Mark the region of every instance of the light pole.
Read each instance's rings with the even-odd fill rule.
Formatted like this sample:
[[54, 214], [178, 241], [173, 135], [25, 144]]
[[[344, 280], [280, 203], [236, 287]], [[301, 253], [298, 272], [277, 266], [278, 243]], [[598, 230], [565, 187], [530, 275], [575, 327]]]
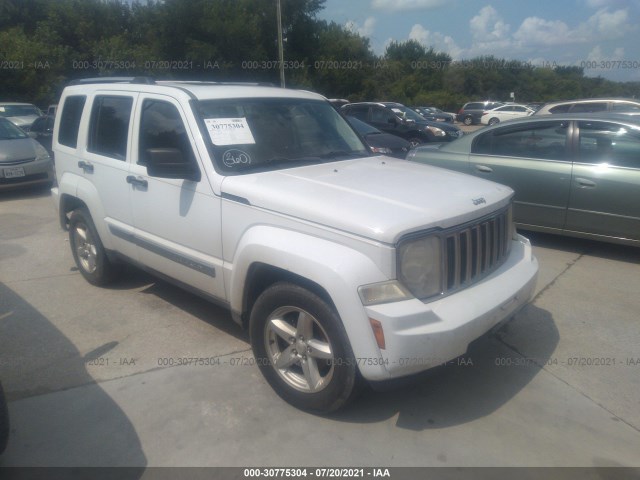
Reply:
[[279, 59], [280, 73], [280, 83], [282, 88], [286, 87], [285, 86], [284, 60], [283, 47], [282, 19], [281, 18], [281, 0], [277, 0], [277, 18], [278, 40]]

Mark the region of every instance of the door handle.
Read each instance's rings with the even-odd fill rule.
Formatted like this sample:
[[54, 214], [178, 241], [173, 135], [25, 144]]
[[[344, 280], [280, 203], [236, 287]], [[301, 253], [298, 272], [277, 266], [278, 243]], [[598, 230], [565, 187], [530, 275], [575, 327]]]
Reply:
[[480, 172], [487, 173], [491, 173], [493, 172], [492, 168], [489, 167], [484, 165], [475, 165], [476, 170]]
[[128, 183], [132, 185], [144, 188], [148, 188], [148, 182], [141, 177], [136, 177], [130, 175], [126, 177], [127, 184]]
[[90, 163], [83, 161], [79, 161], [77, 165], [80, 168], [86, 173], [93, 173], [94, 171], [94, 166]]
[[595, 188], [597, 184], [595, 182], [582, 178], [576, 178], [576, 181], [579, 187], [586, 188]]

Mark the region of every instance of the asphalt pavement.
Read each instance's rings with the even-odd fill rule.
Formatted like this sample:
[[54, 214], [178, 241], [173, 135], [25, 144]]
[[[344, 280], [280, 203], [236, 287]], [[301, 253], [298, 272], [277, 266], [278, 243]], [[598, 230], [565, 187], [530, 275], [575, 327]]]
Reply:
[[8, 450], [0, 458], [0, 466], [445, 466], [529, 466], [640, 467], [640, 294], [640, 249], [531, 233], [541, 270], [534, 300], [509, 322], [473, 343], [464, 357], [414, 378], [406, 385], [380, 392], [367, 389], [345, 410], [326, 418], [301, 412], [284, 403], [265, 382], [253, 362], [246, 333], [233, 323], [227, 311], [130, 267], [122, 281], [109, 288], [97, 288], [85, 282], [74, 266], [66, 234], [59, 227], [49, 193], [38, 189], [0, 194], [0, 377], [10, 400], [11, 434]]

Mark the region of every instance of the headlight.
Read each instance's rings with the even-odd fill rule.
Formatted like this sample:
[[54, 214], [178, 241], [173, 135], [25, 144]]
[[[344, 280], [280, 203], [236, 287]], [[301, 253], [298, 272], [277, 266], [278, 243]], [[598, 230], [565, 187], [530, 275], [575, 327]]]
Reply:
[[440, 137], [442, 136], [446, 136], [446, 132], [443, 130], [437, 127], [431, 126], [427, 126], [426, 129], [430, 131], [433, 135]]
[[401, 243], [398, 249], [398, 278], [415, 297], [422, 299], [442, 293], [442, 247], [440, 238], [436, 236], [427, 236]]
[[371, 150], [376, 153], [387, 154], [391, 154], [392, 152], [392, 150], [388, 148], [384, 147], [373, 147], [372, 145]]

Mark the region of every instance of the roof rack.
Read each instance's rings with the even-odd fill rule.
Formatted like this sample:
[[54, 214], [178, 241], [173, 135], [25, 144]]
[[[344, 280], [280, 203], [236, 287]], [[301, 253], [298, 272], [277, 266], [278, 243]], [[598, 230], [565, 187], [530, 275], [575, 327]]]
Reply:
[[171, 84], [198, 85], [211, 85], [234, 86], [258, 86], [277, 87], [276, 84], [268, 82], [258, 82], [210, 81], [188, 80], [176, 80], [170, 79], [160, 81], [148, 76], [126, 77], [99, 77], [76, 79], [70, 81], [68, 85], [81, 85], [90, 84], [113, 83], [142, 84], [152, 85], [173, 83]]
[[157, 82], [152, 77], [141, 76], [137, 77], [100, 77], [77, 79], [70, 81], [68, 85], [96, 84], [105, 83], [119, 83], [142, 84], [154, 84]]

